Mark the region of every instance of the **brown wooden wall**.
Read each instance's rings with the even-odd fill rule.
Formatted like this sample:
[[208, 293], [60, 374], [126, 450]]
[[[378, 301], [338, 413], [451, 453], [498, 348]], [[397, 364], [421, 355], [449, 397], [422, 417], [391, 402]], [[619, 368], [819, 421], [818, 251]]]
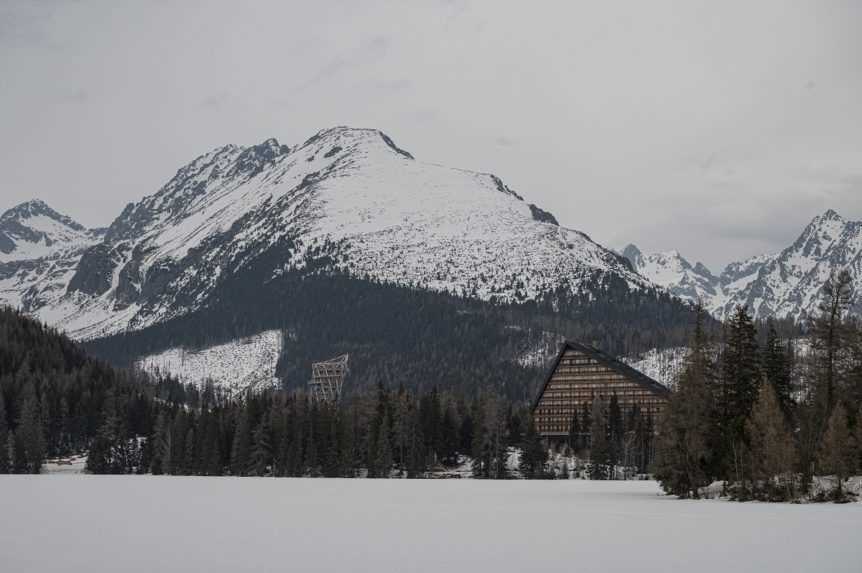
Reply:
[[599, 396], [608, 401], [615, 392], [624, 416], [636, 403], [643, 414], [651, 413], [655, 420], [666, 402], [665, 395], [612, 368], [599, 360], [573, 348], [568, 348], [560, 360], [534, 410], [534, 419], [537, 430], [542, 436], [560, 436], [567, 435], [570, 429], [574, 412], [577, 411], [580, 421], [585, 404], [588, 412], [594, 397]]

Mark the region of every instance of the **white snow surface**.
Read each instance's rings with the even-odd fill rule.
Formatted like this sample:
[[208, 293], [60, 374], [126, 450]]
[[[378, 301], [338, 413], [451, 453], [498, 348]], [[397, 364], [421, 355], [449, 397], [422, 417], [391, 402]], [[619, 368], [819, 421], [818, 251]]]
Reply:
[[136, 362], [136, 366], [142, 370], [154, 373], [160, 372], [173, 375], [183, 382], [201, 386], [209, 380], [220, 387], [235, 391], [250, 389], [259, 390], [278, 386], [279, 381], [275, 374], [278, 360], [281, 352], [283, 339], [280, 330], [267, 330], [256, 335], [209, 347], [198, 349], [172, 348], [153, 355], [146, 356]]
[[119, 476], [9, 476], [0, 476], [0, 550], [3, 571], [18, 573], [184, 572], [233, 573], [240, 571], [280, 572], [391, 571], [430, 572], [451, 571], [560, 571], [741, 573], [800, 572], [858, 573], [862, 568], [862, 546], [859, 542], [862, 503], [808, 505], [687, 501], [662, 496], [655, 482], [416, 480], [366, 480]]

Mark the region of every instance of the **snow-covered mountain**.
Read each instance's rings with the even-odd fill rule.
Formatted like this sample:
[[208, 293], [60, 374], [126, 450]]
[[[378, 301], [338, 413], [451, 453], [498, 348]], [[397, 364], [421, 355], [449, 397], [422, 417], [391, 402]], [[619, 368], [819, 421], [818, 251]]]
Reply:
[[631, 244], [623, 253], [641, 274], [684, 299], [693, 301], [700, 298], [711, 313], [720, 318], [728, 315], [737, 305], [746, 304], [757, 317], [788, 317], [801, 319], [816, 313], [822, 287], [831, 273], [846, 269], [854, 279], [855, 294], [851, 311], [862, 314], [862, 222], [846, 220], [831, 209], [814, 218], [793, 243], [777, 254], [758, 256], [728, 265], [717, 277], [699, 263], [694, 267], [676, 252], [644, 255]]
[[65, 294], [65, 286], [73, 276], [77, 265], [85, 249], [100, 242], [105, 230], [88, 230], [68, 217], [58, 213], [41, 201], [34, 200], [16, 206], [0, 215], [0, 302], [27, 310], [45, 307], [51, 301], [56, 300]]
[[644, 255], [635, 245], [629, 244], [622, 253], [640, 274], [655, 284], [663, 286], [673, 294], [687, 301], [712, 298], [717, 294], [716, 285], [718, 281], [704, 265], [698, 262], [693, 266], [675, 250], [664, 252]]
[[64, 252], [87, 246], [97, 241], [101, 232], [88, 230], [70, 218], [55, 211], [41, 200], [32, 200], [11, 208], [0, 216], [0, 263], [31, 260], [55, 256]]
[[[220, 281], [240, 275], [252, 262], [271, 264], [271, 278], [286, 272], [344, 271], [354, 276], [496, 301], [527, 301], [561, 290], [580, 296], [597, 297], [610, 285], [623, 284], [634, 290], [653, 289], [652, 283], [635, 272], [624, 258], [602, 247], [580, 232], [559, 226], [552, 215], [525, 201], [494, 175], [420, 162], [378, 130], [339, 127], [322, 131], [303, 143], [290, 148], [272, 139], [248, 148], [230, 145], [213, 150], [183, 167], [156, 193], [128, 206], [102, 235], [69, 222], [69, 237], [27, 235], [25, 252], [23, 233], [3, 230], [13, 244], [2, 252], [22, 253], [16, 263], [0, 262], [0, 302], [15, 305], [83, 340], [142, 328], [201, 309]], [[30, 245], [47, 245], [50, 238], [54, 251], [37, 250]]]

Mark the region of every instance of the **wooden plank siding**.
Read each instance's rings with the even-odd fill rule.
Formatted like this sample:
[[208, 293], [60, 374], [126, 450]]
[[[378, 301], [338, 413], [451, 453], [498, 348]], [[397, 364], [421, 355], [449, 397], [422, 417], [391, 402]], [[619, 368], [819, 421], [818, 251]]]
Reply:
[[609, 400], [615, 393], [624, 417], [636, 404], [644, 415], [649, 414], [656, 420], [669, 396], [669, 389], [634, 369], [595, 349], [572, 342], [566, 342], [561, 349], [533, 406], [533, 415], [537, 431], [545, 438], [568, 436], [574, 413], [577, 412], [580, 420], [585, 408], [588, 412], [595, 397]]

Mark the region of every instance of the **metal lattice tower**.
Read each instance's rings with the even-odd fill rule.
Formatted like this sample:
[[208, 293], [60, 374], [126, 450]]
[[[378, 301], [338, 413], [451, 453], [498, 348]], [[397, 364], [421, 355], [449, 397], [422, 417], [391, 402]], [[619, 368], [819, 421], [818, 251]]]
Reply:
[[341, 395], [343, 383], [348, 371], [348, 354], [344, 354], [329, 360], [312, 364], [312, 378], [309, 382], [310, 393], [313, 400], [320, 402], [337, 402]]

